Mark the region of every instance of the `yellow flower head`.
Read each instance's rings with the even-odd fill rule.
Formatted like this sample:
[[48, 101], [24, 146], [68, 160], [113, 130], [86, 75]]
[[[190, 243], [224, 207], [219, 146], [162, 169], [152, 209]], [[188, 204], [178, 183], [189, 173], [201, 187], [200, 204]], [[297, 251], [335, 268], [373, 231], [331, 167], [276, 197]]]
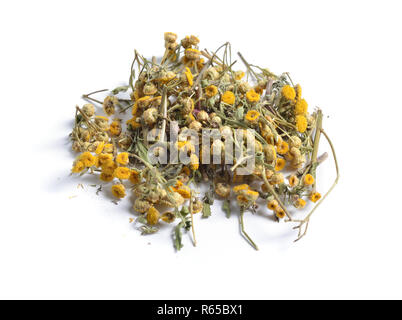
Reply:
[[105, 144], [104, 148], [103, 153], [113, 153], [114, 149], [114, 148], [113, 144]]
[[94, 157], [90, 152], [85, 152], [80, 155], [79, 159], [85, 166], [86, 167], [90, 167], [94, 165], [95, 165], [96, 161], [95, 155]]
[[306, 201], [304, 199], [300, 198], [299, 198], [295, 201], [294, 205], [296, 208], [301, 209], [305, 207], [306, 203]]
[[258, 93], [257, 94], [253, 88], [252, 90], [251, 90], [246, 93], [246, 97], [247, 99], [250, 103], [257, 102], [260, 100], [260, 95]]
[[294, 88], [289, 85], [285, 85], [282, 89], [281, 94], [282, 92], [282, 96], [288, 100], [294, 100], [296, 96], [296, 92], [295, 92]]
[[249, 201], [254, 202], [258, 199], [259, 195], [260, 194], [256, 191], [252, 190], [247, 190], [243, 192], [243, 196], [244, 194], [248, 199]]
[[176, 192], [178, 192], [183, 198], [188, 199], [190, 198], [191, 194], [191, 190], [188, 186], [184, 186], [183, 184], [183, 186], [176, 190]]
[[254, 90], [257, 94], [262, 95], [264, 89], [261, 87], [257, 86], [253, 88], [255, 89]]
[[185, 50], [185, 54], [186, 58], [190, 60], [194, 60], [198, 59], [200, 55], [200, 51], [196, 49], [190, 48], [189, 48]]
[[113, 159], [113, 155], [112, 154], [104, 153], [100, 153], [98, 157], [99, 165], [102, 166], [108, 161]]
[[175, 220], [175, 216], [174, 213], [170, 212], [166, 212], [162, 214], [161, 219], [162, 220], [167, 223], [171, 223]]
[[191, 86], [193, 85], [193, 76], [189, 68], [187, 67], [186, 67], [185, 71], [184, 75], [185, 74], [187, 81], [190, 87]]
[[258, 119], [260, 115], [260, 113], [258, 111], [254, 110], [250, 110], [250, 112], [249, 110], [245, 116], [245, 119], [250, 122], [253, 123], [255, 123]]
[[95, 162], [94, 166], [98, 168], [100, 167], [99, 161], [99, 157], [97, 156], [95, 156]]
[[276, 162], [275, 169], [275, 171], [280, 171], [284, 168], [286, 164], [286, 160], [281, 158], [278, 158]]
[[[156, 80], [159, 81], [163, 83], [166, 83], [172, 80], [176, 77], [176, 74], [174, 72], [170, 71], [163, 73], [161, 77]], [[176, 54], [174, 58], [173, 56], [171, 59], [173, 62], [177, 58]]]
[[302, 94], [302, 89], [300, 85], [301, 84], [296, 84], [295, 88], [296, 92], [296, 101], [300, 101]]
[[105, 172], [101, 172], [100, 177], [101, 180], [105, 182], [109, 182], [113, 180], [114, 178], [113, 174], [112, 174]]
[[210, 98], [214, 96], [218, 93], [218, 91], [217, 87], [213, 85], [210, 85], [205, 88], [205, 92], [206, 96]]
[[141, 173], [134, 169], [132, 169], [131, 172], [129, 179], [131, 183], [136, 184], [140, 183], [141, 179], [140, 174]]
[[230, 91], [226, 91], [222, 96], [221, 100], [223, 100], [221, 101], [227, 104], [232, 105], [235, 103], [235, 95]]
[[177, 34], [176, 34], [172, 32], [165, 32], [164, 35], [164, 40], [167, 42], [175, 42], [177, 38]]
[[238, 195], [236, 199], [237, 199], [237, 201], [240, 206], [245, 205], [248, 203], [248, 199], [244, 196], [242, 195]]
[[195, 171], [196, 170], [198, 170], [199, 166], [199, 161], [198, 157], [194, 154], [191, 154], [190, 159], [190, 168]]
[[116, 162], [122, 165], [127, 165], [129, 161], [129, 154], [127, 152], [123, 152], [119, 154], [118, 154], [116, 158]]
[[313, 192], [310, 196], [310, 200], [315, 203], [316, 202], [321, 199], [321, 194], [317, 192]]
[[157, 224], [160, 218], [160, 214], [158, 210], [152, 206], [152, 207], [149, 208], [147, 212], [147, 220], [148, 224], [153, 225]]
[[138, 117], [136, 117], [136, 116], [132, 118], [127, 121], [126, 124], [131, 126], [133, 129], [137, 129], [141, 127], [141, 123], [136, 121]]
[[79, 160], [74, 162], [73, 167], [71, 170], [72, 173], [78, 173], [84, 170], [85, 168], [85, 166], [83, 162]]
[[308, 105], [305, 99], [301, 99], [301, 100], [296, 102], [295, 107], [295, 114], [298, 115], [303, 115], [307, 113]]
[[111, 135], [115, 136], [119, 136], [121, 133], [122, 129], [120, 121], [116, 120], [114, 120], [110, 125], [109, 130], [111, 134]]
[[276, 217], [280, 219], [284, 218], [286, 214], [285, 213], [283, 209], [279, 206], [275, 209], [274, 213], [275, 212]]
[[289, 151], [289, 147], [288, 143], [282, 140], [279, 144], [278, 142], [277, 149], [277, 153], [284, 155], [285, 154]]
[[304, 178], [304, 184], [307, 185], [312, 185], [314, 182], [314, 177], [310, 174], [306, 174]]
[[249, 190], [250, 188], [248, 184], [240, 184], [242, 185], [235, 186], [233, 189], [233, 190], [236, 194], [244, 190]]
[[298, 132], [302, 133], [306, 131], [308, 123], [306, 117], [303, 115], [297, 115], [296, 118], [296, 127]]
[[137, 103], [137, 107], [141, 109], [145, 109], [149, 106], [152, 101], [151, 97], [149, 96], [145, 96], [140, 98], [135, 102]]
[[242, 71], [236, 71], [235, 74], [235, 79], [237, 80], [241, 80], [245, 75], [246, 74]]
[[113, 195], [118, 198], [124, 198], [126, 196], [125, 189], [124, 185], [122, 184], [115, 184], [117, 185], [113, 185], [111, 189]]
[[105, 113], [109, 116], [113, 115], [115, 112], [115, 108], [119, 103], [118, 99], [116, 97], [112, 96], [107, 96], [104, 100], [103, 105], [103, 109]]
[[267, 207], [267, 208], [271, 210], [275, 210], [278, 206], [279, 205], [277, 201], [278, 200], [272, 200], [268, 202]]
[[95, 152], [97, 155], [101, 154], [104, 148], [105, 142], [103, 141], [101, 141], [96, 148]]
[[181, 169], [181, 174], [186, 174], [184, 175], [190, 176], [191, 172], [189, 168], [187, 166], [183, 166], [182, 171]]
[[115, 169], [118, 167], [112, 159], [108, 159], [110, 160], [107, 160], [101, 165], [102, 171], [108, 174], [113, 174]]
[[296, 175], [291, 175], [289, 179], [289, 184], [291, 187], [295, 187], [297, 184], [298, 186], [299, 180]]
[[125, 167], [117, 167], [114, 171], [114, 176], [117, 178], [122, 180], [129, 179], [131, 174], [131, 170], [129, 168]]
[[203, 68], [205, 64], [204, 58], [203, 60], [202, 58], [198, 60], [197, 63], [197, 67], [200, 72]]

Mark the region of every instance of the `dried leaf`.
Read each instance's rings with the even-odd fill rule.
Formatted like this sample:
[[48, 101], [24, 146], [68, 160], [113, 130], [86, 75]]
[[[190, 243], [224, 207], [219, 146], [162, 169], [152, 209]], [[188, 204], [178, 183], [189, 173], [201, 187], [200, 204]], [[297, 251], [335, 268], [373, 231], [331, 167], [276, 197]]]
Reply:
[[226, 213], [226, 217], [229, 218], [230, 218], [231, 214], [230, 202], [227, 198], [226, 200], [224, 200], [222, 208], [225, 213]]

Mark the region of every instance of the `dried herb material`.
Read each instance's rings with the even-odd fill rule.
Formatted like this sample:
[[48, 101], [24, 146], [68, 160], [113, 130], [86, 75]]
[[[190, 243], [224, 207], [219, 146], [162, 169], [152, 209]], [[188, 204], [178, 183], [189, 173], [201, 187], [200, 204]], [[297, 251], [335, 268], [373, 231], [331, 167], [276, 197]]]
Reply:
[[[339, 178], [339, 168], [333, 144], [323, 128], [323, 113], [318, 108], [310, 112], [300, 84], [294, 84], [288, 73], [277, 75], [268, 69], [251, 64], [239, 52], [237, 61], [232, 59], [230, 43], [225, 43], [213, 52], [199, 49], [199, 39], [191, 34], [179, 41], [176, 34], [168, 32], [164, 34], [165, 49], [161, 59], [147, 59], [135, 51], [129, 72], [128, 83], [111, 90], [103, 89], [82, 95], [88, 103], [75, 107], [74, 126], [71, 133], [72, 149], [79, 154], [74, 161], [71, 173], [77, 175], [96, 175], [101, 181], [96, 193], [109, 189], [117, 204], [129, 194], [134, 194], [133, 211], [137, 216], [136, 222], [142, 234], [156, 234], [161, 224], [173, 224], [172, 233], [175, 249], [182, 249], [182, 234], [191, 230], [194, 246], [196, 242], [195, 215], [199, 213], [205, 218], [211, 217], [214, 200], [223, 201], [222, 210], [230, 219], [233, 207], [239, 208], [239, 224], [241, 234], [254, 248], [258, 248], [245, 229], [244, 220], [245, 213], [257, 211], [257, 202], [266, 204], [268, 215], [272, 215], [279, 221], [295, 223], [298, 231], [297, 241], [306, 234], [312, 214], [333, 189]], [[322, 197], [317, 184], [317, 172], [321, 163], [327, 158], [327, 154], [318, 155], [321, 134], [329, 142], [335, 164], [337, 176], [331, 188]], [[296, 211], [307, 207], [309, 203], [314, 205], [302, 220], [294, 218]], [[206, 184], [210, 187], [203, 197], [198, 190], [197, 184]], [[241, 60], [244, 70], [237, 66]]]

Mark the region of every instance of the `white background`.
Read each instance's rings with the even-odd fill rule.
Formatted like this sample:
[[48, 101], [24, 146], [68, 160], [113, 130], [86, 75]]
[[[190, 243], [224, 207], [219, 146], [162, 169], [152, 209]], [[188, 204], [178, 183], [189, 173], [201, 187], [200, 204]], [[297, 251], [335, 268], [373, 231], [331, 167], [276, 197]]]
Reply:
[[[52, 298], [195, 299], [368, 298], [401, 298], [402, 275], [401, 239], [402, 213], [400, 208], [401, 110], [401, 7], [398, 1], [209, 1], [3, 1], [0, 5], [0, 52], [1, 120], [0, 298]], [[201, 38], [201, 48], [214, 49], [227, 40], [248, 59], [277, 73], [289, 71], [295, 81], [301, 84], [310, 107], [321, 106], [326, 116], [324, 126], [334, 142], [339, 158], [341, 173], [340, 183], [313, 217], [307, 236], [295, 245], [292, 241], [297, 237], [290, 224], [275, 224], [266, 214], [246, 215], [247, 229], [261, 248], [259, 252], [251, 249], [238, 233], [238, 222], [235, 216], [228, 220], [217, 208], [209, 220], [196, 219], [198, 246], [194, 248], [189, 237], [185, 235], [183, 251], [174, 253], [168, 227], [158, 235], [143, 237], [128, 220], [133, 216], [129, 201], [114, 206], [109, 196], [96, 196], [90, 180], [68, 177], [73, 158], [67, 136], [71, 129], [75, 104], [82, 104], [81, 94], [92, 90], [115, 87], [127, 81], [134, 48], [149, 56], [163, 54], [163, 35], [165, 31], [177, 32], [180, 38], [193, 33]], [[319, 168], [319, 186], [323, 192], [334, 177], [332, 161]], [[85, 190], [76, 189], [79, 182], [84, 182]], [[324, 142], [322, 151], [329, 150]]]

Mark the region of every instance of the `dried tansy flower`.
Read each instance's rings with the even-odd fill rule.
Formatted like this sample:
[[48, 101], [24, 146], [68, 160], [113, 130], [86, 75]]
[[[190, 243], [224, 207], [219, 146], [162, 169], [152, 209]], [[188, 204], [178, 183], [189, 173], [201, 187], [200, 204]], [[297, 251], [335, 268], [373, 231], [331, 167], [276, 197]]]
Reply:
[[[227, 42], [216, 51], [200, 50], [198, 38], [191, 34], [179, 40], [175, 33], [167, 32], [163, 35], [164, 53], [160, 62], [155, 58], [148, 60], [136, 51], [129, 74], [129, 82], [110, 91], [102, 89], [82, 96], [88, 103], [75, 108], [74, 126], [71, 133], [72, 149], [79, 154], [74, 160], [71, 175], [90, 175], [100, 180], [99, 192], [108, 182], [113, 196], [124, 201], [134, 201], [132, 206], [143, 235], [158, 232], [157, 222], [176, 223], [173, 231], [174, 245], [178, 251], [182, 246], [182, 233], [191, 230], [196, 245], [194, 214], [202, 212], [202, 218], [209, 218], [215, 207], [215, 200], [223, 203], [222, 210], [230, 217], [232, 207], [238, 207], [241, 234], [253, 247], [258, 248], [245, 230], [244, 221], [246, 212], [256, 212], [261, 202], [263, 209], [272, 211], [278, 221], [297, 223], [298, 239], [304, 236], [312, 214], [321, 199], [327, 197], [317, 192], [317, 170], [326, 157], [317, 155], [321, 135], [328, 140], [336, 166], [337, 177], [330, 191], [339, 179], [338, 166], [333, 145], [322, 126], [323, 115], [320, 109], [309, 112], [300, 84], [294, 85], [287, 72], [277, 76], [268, 69], [251, 64], [238, 52], [239, 59], [246, 67], [242, 71], [237, 63], [229, 64], [231, 48]], [[295, 219], [292, 211], [305, 208], [307, 198], [316, 205], [303, 219]], [[199, 187], [202, 183], [209, 187], [201, 198]], [[104, 98], [94, 99], [94, 94], [102, 94]]]

